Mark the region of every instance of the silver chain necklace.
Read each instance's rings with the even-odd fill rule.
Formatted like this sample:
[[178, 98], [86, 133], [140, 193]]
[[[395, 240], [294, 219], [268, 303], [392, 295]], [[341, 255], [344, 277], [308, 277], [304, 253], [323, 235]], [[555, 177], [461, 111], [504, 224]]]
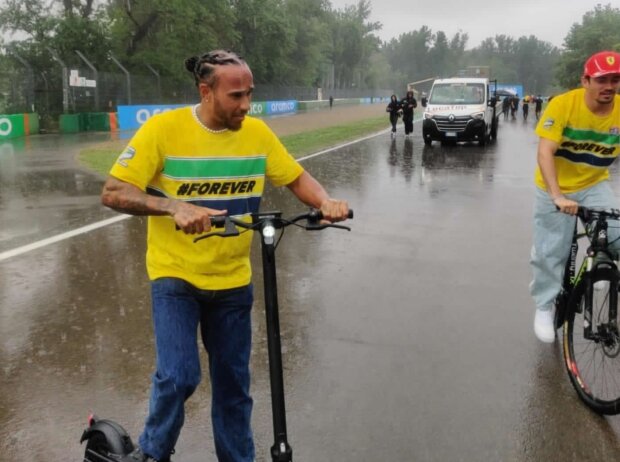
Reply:
[[228, 128], [224, 128], [222, 129], [216, 130], [209, 128], [206, 124], [202, 122], [198, 116], [198, 110], [199, 104], [196, 104], [192, 109], [192, 114], [197, 123], [210, 133], [215, 134], [220, 134], [225, 132], [228, 131]]

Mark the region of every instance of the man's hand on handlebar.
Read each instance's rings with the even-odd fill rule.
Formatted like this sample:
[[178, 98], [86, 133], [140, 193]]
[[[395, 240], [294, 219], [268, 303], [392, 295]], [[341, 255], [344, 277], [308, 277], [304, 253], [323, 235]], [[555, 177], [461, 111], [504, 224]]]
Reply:
[[228, 210], [217, 210], [199, 206], [180, 201], [175, 204], [173, 213], [171, 215], [175, 222], [177, 227], [187, 234], [201, 234], [211, 230], [211, 224], [210, 217], [215, 216], [226, 215]]
[[347, 201], [340, 200], [334, 199], [327, 199], [321, 204], [320, 208], [321, 214], [322, 212], [323, 219], [331, 223], [342, 221], [348, 219], [349, 209]]
[[572, 215], [576, 215], [578, 211], [579, 204], [576, 202], [563, 196], [560, 196], [553, 199], [553, 202], [560, 211], [567, 214]]

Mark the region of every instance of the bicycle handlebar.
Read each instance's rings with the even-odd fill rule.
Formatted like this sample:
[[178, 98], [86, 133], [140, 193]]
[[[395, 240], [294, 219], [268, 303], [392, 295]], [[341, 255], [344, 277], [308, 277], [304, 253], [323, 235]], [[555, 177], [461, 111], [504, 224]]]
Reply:
[[620, 219], [620, 209], [606, 209], [590, 208], [583, 206], [579, 206], [577, 214], [583, 221], [587, 222], [600, 217], [615, 219], [617, 220]]
[[[592, 220], [600, 217], [609, 218], [613, 219], [620, 220], [620, 209], [608, 209], [590, 208], [583, 206], [578, 206], [577, 216], [584, 222], [588, 222]], [[561, 209], [556, 205], [556, 211]]]

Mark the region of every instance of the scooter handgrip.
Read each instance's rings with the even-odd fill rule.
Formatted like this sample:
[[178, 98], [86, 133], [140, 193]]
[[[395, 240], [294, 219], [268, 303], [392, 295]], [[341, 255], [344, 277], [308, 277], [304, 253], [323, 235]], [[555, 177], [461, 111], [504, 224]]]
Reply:
[[210, 216], [210, 220], [212, 227], [220, 228], [225, 226], [226, 218], [226, 216]]
[[[226, 216], [211, 216], [210, 218], [211, 226], [213, 227], [220, 228], [225, 226], [225, 224]], [[182, 228], [175, 224], [175, 230], [178, 231]]]
[[[324, 218], [322, 213], [321, 211], [317, 209], [316, 214], [316, 219], [321, 220]], [[349, 209], [348, 212], [347, 218], [350, 219], [352, 219], [354, 215], [353, 209]]]

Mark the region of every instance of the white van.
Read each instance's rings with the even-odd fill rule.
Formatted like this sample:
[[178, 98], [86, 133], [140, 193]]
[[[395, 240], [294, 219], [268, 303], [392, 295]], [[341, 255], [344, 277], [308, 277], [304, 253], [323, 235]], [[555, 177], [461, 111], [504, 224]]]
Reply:
[[423, 137], [426, 145], [431, 145], [433, 140], [444, 142], [477, 141], [482, 147], [491, 139], [496, 139], [499, 114], [497, 107], [497, 98], [493, 96], [489, 80], [485, 78], [474, 78], [464, 77], [460, 78], [439, 79], [434, 81], [428, 100], [422, 101], [425, 108], [423, 119]]

